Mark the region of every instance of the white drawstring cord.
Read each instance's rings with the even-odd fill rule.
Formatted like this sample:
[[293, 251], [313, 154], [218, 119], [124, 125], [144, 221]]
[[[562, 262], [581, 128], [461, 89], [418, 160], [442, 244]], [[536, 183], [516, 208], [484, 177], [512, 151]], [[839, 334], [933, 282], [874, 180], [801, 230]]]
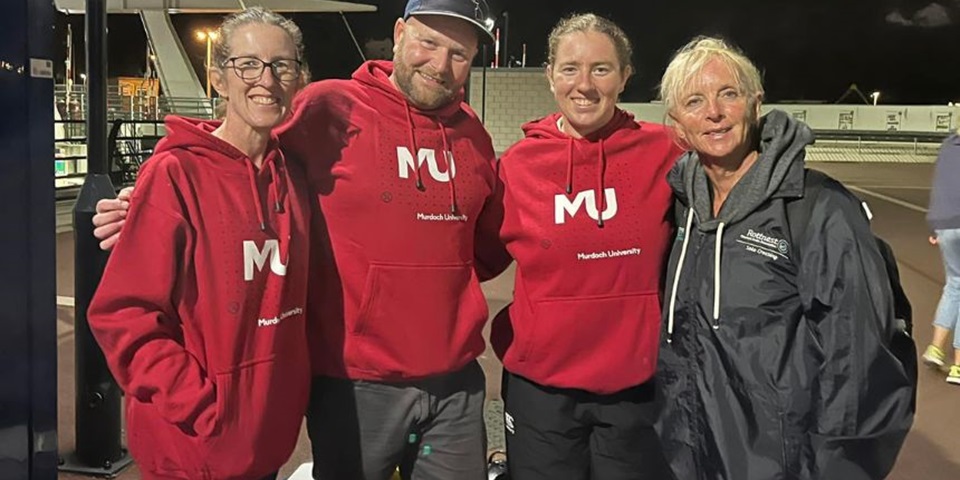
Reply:
[[714, 278], [715, 282], [713, 314], [713, 326], [714, 330], [719, 330], [721, 281], [721, 257], [722, 237], [725, 224], [726, 223], [720, 222], [717, 231], [715, 247], [715, 267]]

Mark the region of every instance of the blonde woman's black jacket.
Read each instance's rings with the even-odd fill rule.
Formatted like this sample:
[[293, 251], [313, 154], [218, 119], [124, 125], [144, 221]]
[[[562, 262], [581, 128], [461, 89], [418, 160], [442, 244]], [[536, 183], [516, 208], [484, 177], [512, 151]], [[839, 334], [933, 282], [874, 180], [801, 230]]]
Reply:
[[[912, 422], [912, 388], [903, 368], [887, 347], [896, 329], [889, 280], [860, 201], [836, 181], [828, 180], [820, 191], [799, 245], [792, 245], [784, 206], [803, 195], [804, 148], [814, 140], [809, 128], [777, 110], [761, 119], [761, 157], [734, 187], [716, 219], [712, 214], [708, 181], [695, 153], [684, 155], [668, 177], [677, 197], [676, 210], [679, 227], [669, 262], [658, 378], [666, 399], [659, 427], [664, 448], [678, 479], [743, 480], [801, 479], [857, 480], [882, 478], [889, 472]], [[803, 263], [794, 261], [798, 251], [803, 253]]]

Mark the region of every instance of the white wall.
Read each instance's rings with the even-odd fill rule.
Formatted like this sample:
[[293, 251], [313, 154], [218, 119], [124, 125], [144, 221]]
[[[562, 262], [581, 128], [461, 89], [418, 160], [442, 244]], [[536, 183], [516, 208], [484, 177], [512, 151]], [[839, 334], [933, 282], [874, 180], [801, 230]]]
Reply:
[[486, 103], [483, 102], [483, 71], [475, 68], [471, 73], [469, 88], [469, 102], [472, 107], [484, 120], [485, 126], [493, 138], [495, 150], [501, 152], [523, 137], [520, 127], [523, 123], [543, 117], [555, 111], [556, 106], [543, 69], [535, 68], [486, 69]]

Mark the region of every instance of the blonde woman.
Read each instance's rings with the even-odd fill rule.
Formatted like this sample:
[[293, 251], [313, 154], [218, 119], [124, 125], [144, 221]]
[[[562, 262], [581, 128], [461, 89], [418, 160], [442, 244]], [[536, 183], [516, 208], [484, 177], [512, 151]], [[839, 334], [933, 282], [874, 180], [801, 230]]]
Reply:
[[[814, 138], [809, 128], [779, 110], [761, 116], [762, 87], [758, 70], [742, 53], [719, 39], [697, 38], [674, 56], [663, 77], [661, 94], [678, 140], [690, 149], [667, 177], [674, 191], [679, 229], [668, 265], [666, 311], [663, 325], [658, 382], [667, 397], [659, 424], [663, 447], [677, 478], [713, 480], [826, 479], [879, 479], [889, 473], [912, 421], [912, 387], [903, 367], [888, 348], [896, 327], [889, 283], [883, 260], [859, 201], [835, 180], [804, 169], [804, 151]], [[787, 218], [787, 205], [805, 195], [805, 182], [822, 182], [803, 233], [794, 243]]]

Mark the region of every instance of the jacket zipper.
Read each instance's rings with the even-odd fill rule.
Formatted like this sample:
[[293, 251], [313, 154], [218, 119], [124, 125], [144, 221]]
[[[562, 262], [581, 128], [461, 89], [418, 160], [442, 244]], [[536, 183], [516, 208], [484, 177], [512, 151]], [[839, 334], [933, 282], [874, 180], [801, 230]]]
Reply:
[[786, 428], [784, 422], [784, 413], [778, 410], [778, 419], [781, 443], [781, 466], [784, 479], [790, 478], [789, 474], [788, 461], [787, 444], [788, 440], [786, 434]]

